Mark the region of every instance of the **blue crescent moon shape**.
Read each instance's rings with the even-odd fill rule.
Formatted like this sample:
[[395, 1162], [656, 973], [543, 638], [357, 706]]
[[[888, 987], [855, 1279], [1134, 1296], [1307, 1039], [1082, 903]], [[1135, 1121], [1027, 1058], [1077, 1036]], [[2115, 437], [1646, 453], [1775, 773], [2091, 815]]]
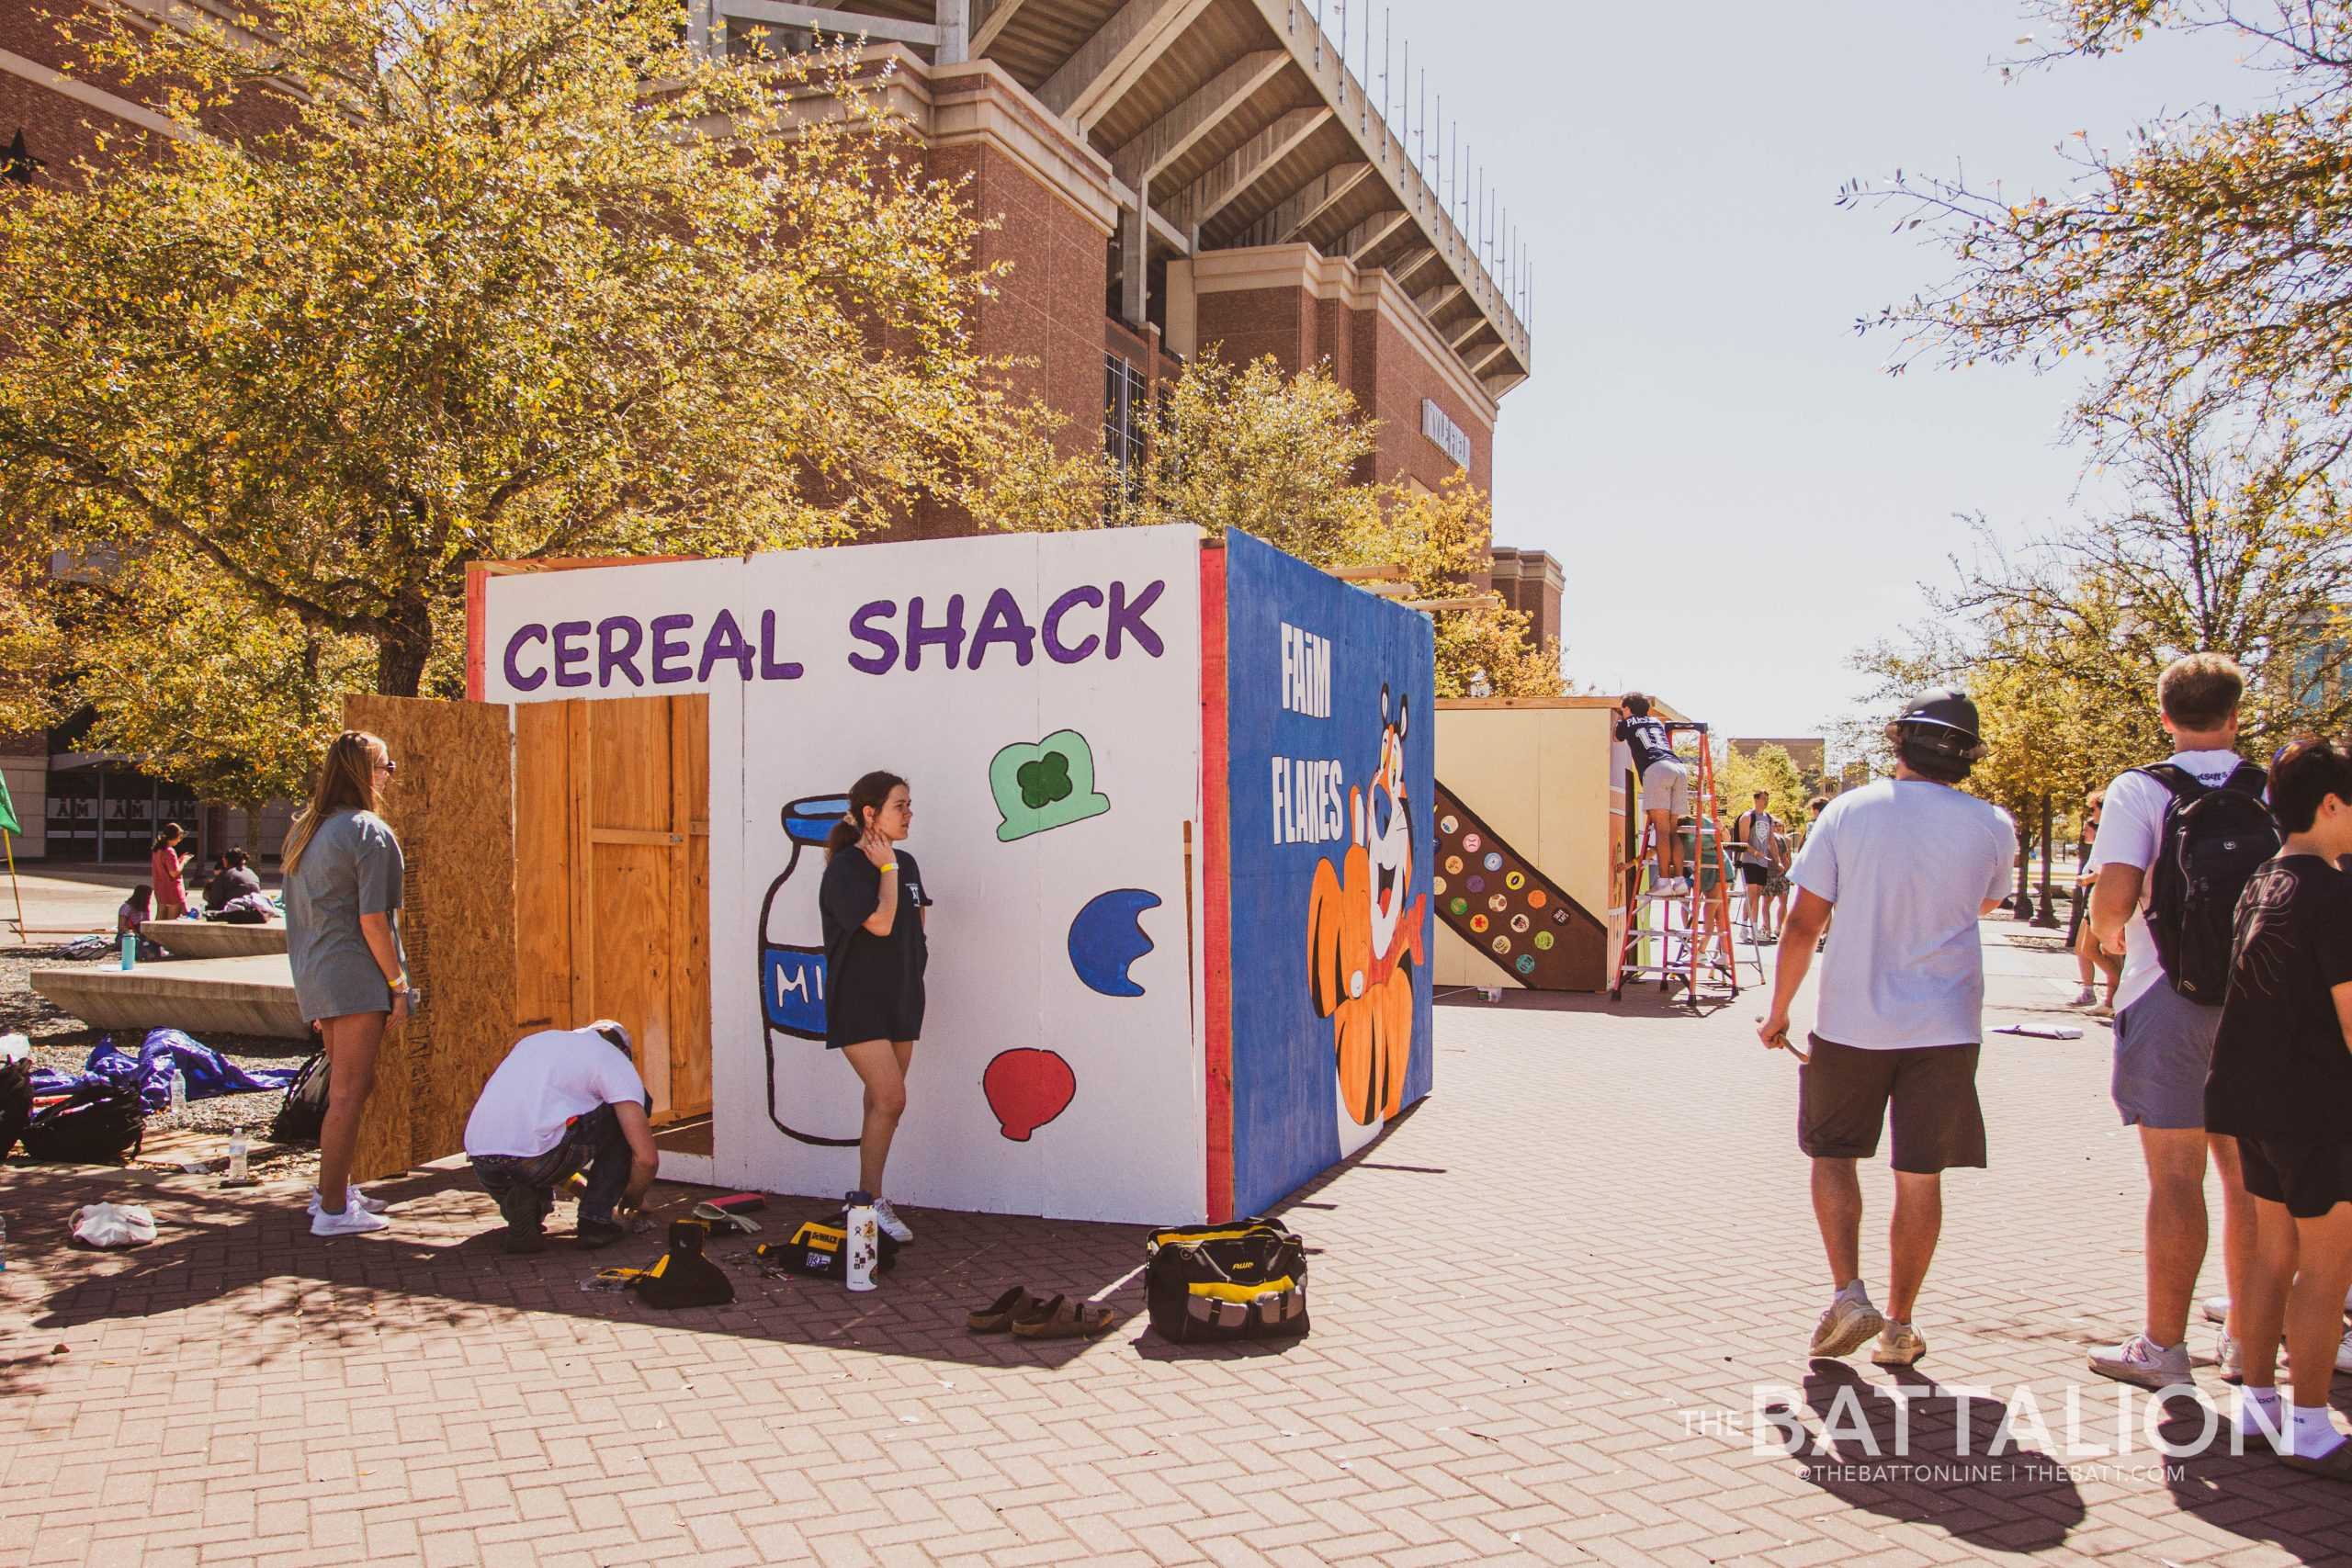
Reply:
[[1139, 916], [1163, 902], [1158, 895], [1143, 889], [1123, 888], [1102, 893], [1088, 902], [1071, 922], [1067, 945], [1075, 975], [1090, 988], [1102, 995], [1128, 998], [1145, 995], [1144, 988], [1129, 976], [1129, 967], [1157, 945], [1141, 929]]

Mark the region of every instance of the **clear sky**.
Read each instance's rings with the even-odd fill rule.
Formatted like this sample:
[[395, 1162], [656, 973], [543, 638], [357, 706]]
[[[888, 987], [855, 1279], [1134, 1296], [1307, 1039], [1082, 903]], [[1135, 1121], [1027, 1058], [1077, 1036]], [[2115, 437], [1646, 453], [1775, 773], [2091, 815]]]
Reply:
[[2187, 102], [2244, 103], [2264, 88], [2218, 40], [2167, 40], [2004, 83], [1991, 62], [2016, 57], [2028, 24], [2015, 0], [1688, 0], [1674, 6], [1544, 0], [1352, 0], [1351, 62], [1371, 22], [1375, 96], [1384, 12], [1410, 57], [1510, 210], [1534, 260], [1533, 377], [1503, 400], [1496, 461], [1496, 539], [1548, 550], [1563, 562], [1567, 673], [1601, 689], [1645, 688], [1733, 735], [1808, 735], [1855, 708], [1863, 682], [1846, 664], [1855, 649], [1919, 622], [1921, 580], [1950, 581], [1949, 556], [1970, 546], [1957, 513], [1983, 511], [2015, 536], [2050, 527], [2108, 492], [2057, 440], [2073, 382], [2009, 369], [1881, 371], [1894, 340], [1854, 334], [1854, 319], [1947, 275], [1948, 255], [1889, 232], [1894, 216], [1836, 209], [1841, 181], [1964, 162], [1972, 180], [2047, 190], [2064, 175], [2054, 144], [2078, 129], [2118, 147], [2133, 123]]

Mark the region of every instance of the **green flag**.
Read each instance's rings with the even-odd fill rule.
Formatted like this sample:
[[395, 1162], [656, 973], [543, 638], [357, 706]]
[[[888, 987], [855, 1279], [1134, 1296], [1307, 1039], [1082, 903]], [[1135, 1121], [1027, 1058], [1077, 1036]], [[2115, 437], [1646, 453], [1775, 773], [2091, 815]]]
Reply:
[[14, 834], [21, 835], [22, 828], [16, 815], [4, 773], [0, 775], [0, 829]]

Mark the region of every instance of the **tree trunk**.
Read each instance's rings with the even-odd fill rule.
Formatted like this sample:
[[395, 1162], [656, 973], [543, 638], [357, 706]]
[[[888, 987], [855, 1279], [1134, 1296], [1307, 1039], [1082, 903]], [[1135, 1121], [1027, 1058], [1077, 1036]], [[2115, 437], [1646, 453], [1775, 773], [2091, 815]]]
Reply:
[[378, 636], [379, 661], [376, 691], [378, 694], [413, 697], [419, 694], [422, 678], [432, 650], [431, 609], [422, 595], [409, 594], [396, 601], [386, 617], [386, 629]]

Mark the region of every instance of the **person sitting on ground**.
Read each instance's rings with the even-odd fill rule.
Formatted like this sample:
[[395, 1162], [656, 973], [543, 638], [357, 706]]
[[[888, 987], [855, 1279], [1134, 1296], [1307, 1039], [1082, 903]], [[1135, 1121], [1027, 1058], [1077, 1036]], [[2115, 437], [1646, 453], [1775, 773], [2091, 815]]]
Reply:
[[138, 934], [141, 926], [150, 919], [152, 890], [150, 885], [140, 885], [134, 888], [122, 905], [119, 906], [116, 933], [117, 937]]
[[262, 893], [262, 885], [257, 874], [250, 869], [246, 852], [241, 848], [232, 848], [223, 853], [220, 869], [206, 883], [203, 897], [208, 911], [218, 911], [236, 897]]
[[506, 1220], [505, 1249], [511, 1253], [536, 1253], [543, 1248], [543, 1225], [558, 1185], [585, 1172], [575, 1235], [582, 1247], [602, 1247], [625, 1235], [627, 1214], [639, 1209], [658, 1171], [658, 1157], [649, 1120], [650, 1100], [634, 1061], [628, 1030], [613, 1020], [600, 1020], [584, 1029], [539, 1031], [520, 1039], [486, 1082], [464, 1132], [464, 1148], [478, 1178]]
[[1676, 829], [1678, 818], [1691, 810], [1689, 773], [1674, 753], [1669, 727], [1651, 715], [1651, 700], [1640, 693], [1627, 693], [1616, 709], [1615, 739], [1625, 743], [1631, 750], [1644, 810], [1655, 833], [1659, 867], [1653, 892], [1668, 894], [1689, 892], [1690, 886], [1681, 858], [1681, 844]]
[[[2269, 805], [2286, 839], [2276, 854], [2253, 874], [2236, 905], [2233, 953], [2202, 1103], [2205, 1132], [2234, 1138], [2243, 1183], [2254, 1209], [2254, 1254], [2235, 1311], [2244, 1387], [2236, 1419], [2242, 1435], [2267, 1437], [2289, 1465], [2352, 1481], [2352, 1443], [2333, 1424], [2329, 1402], [2344, 1303], [2352, 1284], [2352, 876], [2337, 869], [2338, 857], [2352, 852], [2352, 759], [2324, 739], [2303, 739], [2281, 751], [2269, 775]], [[2291, 1412], [2281, 1411], [2274, 1362], [2284, 1330], [2295, 1396]]]

